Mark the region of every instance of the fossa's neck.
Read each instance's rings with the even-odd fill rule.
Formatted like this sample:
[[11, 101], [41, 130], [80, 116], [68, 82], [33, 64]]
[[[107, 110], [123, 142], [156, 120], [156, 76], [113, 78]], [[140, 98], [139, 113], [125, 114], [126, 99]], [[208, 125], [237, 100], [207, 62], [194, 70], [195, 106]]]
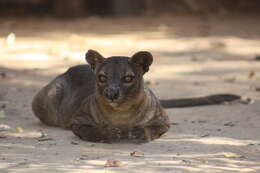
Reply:
[[[144, 88], [141, 92], [129, 101], [123, 103], [119, 105], [112, 105], [108, 103], [97, 95], [92, 103], [95, 108], [91, 111], [94, 116], [98, 117], [100, 117], [96, 120], [105, 125], [112, 125], [116, 127], [123, 128], [127, 128], [132, 126], [136, 126], [138, 121], [138, 124], [148, 121], [147, 118], [152, 117], [155, 111], [154, 106], [155, 105], [154, 100], [152, 97], [151, 93], [148, 88]], [[152, 116], [147, 116], [147, 114], [151, 115]], [[146, 117], [145, 120], [144, 119], [143, 121], [144, 117]]]

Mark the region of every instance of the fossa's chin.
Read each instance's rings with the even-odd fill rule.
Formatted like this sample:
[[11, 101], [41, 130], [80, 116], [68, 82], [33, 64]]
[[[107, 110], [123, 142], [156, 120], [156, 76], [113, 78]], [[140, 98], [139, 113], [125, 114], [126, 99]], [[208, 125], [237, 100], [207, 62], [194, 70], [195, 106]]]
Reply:
[[114, 102], [109, 102], [109, 105], [113, 107], [118, 107], [120, 105], [118, 103]]
[[119, 99], [115, 100], [112, 100], [105, 98], [105, 100], [109, 106], [110, 105], [112, 107], [117, 107], [121, 104], [120, 103]]

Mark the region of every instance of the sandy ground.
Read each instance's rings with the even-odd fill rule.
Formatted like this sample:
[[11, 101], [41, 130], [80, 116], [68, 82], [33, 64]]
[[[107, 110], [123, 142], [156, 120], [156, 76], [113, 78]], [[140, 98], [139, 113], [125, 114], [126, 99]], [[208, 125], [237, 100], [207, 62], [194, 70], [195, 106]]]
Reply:
[[[90, 18], [71, 21], [59, 21], [52, 19], [0, 19], [0, 147], [0, 173], [53, 172], [75, 173], [80, 172], [88, 173], [101, 172], [107, 173], [128, 172], [200, 172], [220, 173], [227, 172], [260, 172], [260, 66], [260, 62], [255, 59], [256, 55], [260, 55], [260, 25], [258, 16], [199, 17], [189, 16], [164, 16], [121, 19], [110, 19]], [[43, 125], [33, 116], [30, 105], [34, 94], [49, 81], [72, 65], [84, 63], [84, 54], [89, 48], [99, 50], [104, 56], [121, 55], [129, 56], [139, 50], [150, 50], [154, 56], [154, 62], [149, 73], [144, 78], [150, 82], [150, 86], [159, 98], [170, 98], [200, 96], [216, 93], [233, 93], [252, 98], [255, 103], [247, 105], [236, 103], [228, 105], [222, 105], [180, 109], [166, 109], [173, 124], [170, 131], [160, 139], [146, 144], [101, 144], [82, 141], [76, 137], [69, 131]], [[116, 160], [120, 162], [119, 167], [104, 167], [107, 160]], [[138, 152], [134, 157], [129, 153]]]

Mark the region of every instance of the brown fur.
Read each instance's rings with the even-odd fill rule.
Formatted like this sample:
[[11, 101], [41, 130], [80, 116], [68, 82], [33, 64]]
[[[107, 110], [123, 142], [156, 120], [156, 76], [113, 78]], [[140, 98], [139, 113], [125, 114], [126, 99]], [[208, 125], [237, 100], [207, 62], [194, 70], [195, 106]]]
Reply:
[[[143, 75], [148, 71], [153, 59], [149, 52], [139, 52], [131, 57], [117, 57], [103, 58], [100, 54], [95, 51], [90, 50], [86, 55], [86, 59], [90, 65], [78, 66], [73, 67], [63, 74], [59, 76], [41, 90], [34, 98], [32, 106], [35, 115], [44, 123], [49, 125], [60, 126], [66, 128], [71, 128], [73, 132], [83, 140], [98, 142], [117, 142], [125, 140], [145, 142], [158, 138], [163, 134], [168, 131], [170, 124], [169, 120], [158, 100], [149, 88], [144, 85], [143, 79]], [[123, 79], [130, 75], [131, 82], [124, 82]], [[99, 79], [100, 75], [107, 80], [103, 82]]]
[[55, 126], [60, 126], [64, 128], [71, 129], [75, 134], [84, 140], [96, 142], [117, 142], [125, 140], [133, 142], [134, 141], [145, 142], [156, 139], [169, 130], [170, 124], [168, 117], [162, 107], [184, 107], [219, 104], [240, 99], [240, 96], [229, 94], [220, 94], [197, 98], [177, 99], [163, 100], [159, 101], [149, 88], [144, 85], [143, 76], [148, 70], [153, 61], [152, 55], [148, 52], [138, 52], [131, 57], [113, 57], [105, 58], [96, 51], [89, 50], [86, 55], [86, 59], [89, 65], [81, 65], [72, 67], [66, 72], [60, 75], [37, 93], [33, 100], [32, 107], [34, 113], [44, 124]]

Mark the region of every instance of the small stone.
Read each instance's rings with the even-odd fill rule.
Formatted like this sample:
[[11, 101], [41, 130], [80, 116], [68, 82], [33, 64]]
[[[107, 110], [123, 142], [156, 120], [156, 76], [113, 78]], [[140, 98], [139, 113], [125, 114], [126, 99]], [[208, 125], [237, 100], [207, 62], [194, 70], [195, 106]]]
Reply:
[[232, 122], [231, 122], [224, 123], [224, 126], [227, 126], [232, 127], [236, 125]]
[[127, 164], [117, 160], [107, 160], [104, 166], [105, 167], [119, 167], [127, 165]]
[[144, 153], [136, 151], [135, 151], [131, 153], [130, 152], [130, 156], [135, 157], [144, 157]]
[[210, 134], [206, 134], [201, 136], [202, 138], [210, 136], [208, 135]]
[[78, 143], [74, 141], [71, 141], [71, 144], [74, 145], [78, 145]]

